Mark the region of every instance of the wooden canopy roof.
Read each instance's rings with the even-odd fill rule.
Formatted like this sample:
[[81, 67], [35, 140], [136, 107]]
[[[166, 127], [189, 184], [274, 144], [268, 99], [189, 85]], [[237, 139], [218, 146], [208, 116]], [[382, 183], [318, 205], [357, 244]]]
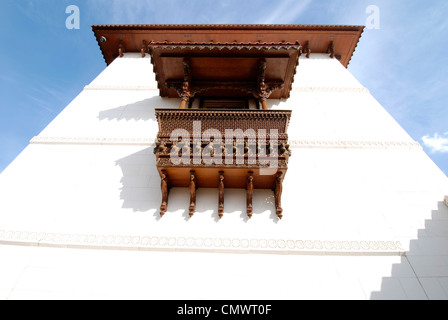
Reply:
[[294, 25], [94, 25], [92, 28], [107, 64], [127, 52], [141, 52], [142, 56], [150, 53], [161, 96], [168, 97], [180, 97], [183, 83], [188, 82], [188, 92], [194, 95], [219, 96], [256, 96], [262, 84], [266, 98], [288, 98], [300, 54], [327, 53], [347, 67], [363, 31], [364, 27], [358, 26]]

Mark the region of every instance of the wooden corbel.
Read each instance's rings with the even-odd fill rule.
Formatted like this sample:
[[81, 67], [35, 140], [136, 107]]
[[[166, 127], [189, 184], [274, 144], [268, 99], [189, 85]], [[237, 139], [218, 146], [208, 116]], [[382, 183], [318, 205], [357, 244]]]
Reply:
[[334, 42], [332, 41], [331, 41], [327, 50], [327, 54], [330, 54], [330, 58], [332, 58], [332, 60], [335, 56]]
[[196, 174], [194, 170], [190, 171], [190, 197], [189, 216], [191, 217], [193, 216], [195, 211], [196, 205], [196, 197], [197, 183]]
[[253, 211], [253, 206], [252, 202], [254, 186], [253, 185], [254, 176], [253, 178], [253, 172], [249, 172], [248, 174], [247, 181], [247, 188], [246, 186], [247, 192], [247, 214], [250, 220], [251, 217], [252, 219]]
[[162, 216], [166, 213], [167, 209], [168, 202], [169, 188], [170, 190], [169, 184], [169, 180], [168, 175], [166, 170], [162, 170], [161, 173], [161, 185], [162, 199], [162, 203], [160, 209], [160, 215]]
[[119, 44], [119, 48], [118, 50], [120, 59], [122, 57], [123, 57], [125, 52], [126, 52], [123, 41], [121, 40]]
[[265, 74], [267, 65], [266, 61], [264, 58], [260, 59], [258, 75], [257, 83], [258, 85], [258, 92], [257, 92], [259, 100], [261, 101], [263, 110], [268, 110], [267, 104], [266, 102], [267, 96], [265, 78]]
[[191, 73], [191, 63], [189, 59], [188, 58], [184, 58], [183, 63], [184, 76], [184, 80], [182, 85], [182, 89], [179, 95], [180, 95], [181, 99], [182, 99], [180, 107], [180, 109], [185, 109], [186, 105], [189, 101], [194, 95], [191, 91], [191, 84], [192, 80]]
[[141, 52], [142, 58], [144, 58], [146, 56], [147, 46], [145, 39], [144, 41], [143, 39], [142, 43]]
[[223, 216], [224, 212], [224, 187], [225, 189], [224, 180], [224, 173], [225, 172], [221, 171], [219, 173], [219, 181], [218, 185], [219, 191], [218, 209], [218, 213], [220, 220]]
[[306, 55], [306, 58], [310, 58], [311, 51], [310, 47], [310, 43], [311, 42], [307, 41], [304, 48], [303, 49], [303, 53], [307, 54]]
[[281, 206], [281, 201], [282, 191], [283, 185], [282, 187], [283, 179], [284, 177], [282, 172], [280, 170], [276, 175], [274, 185], [274, 195], [275, 201], [276, 213], [279, 219], [282, 219], [283, 215], [282, 214], [283, 210]]

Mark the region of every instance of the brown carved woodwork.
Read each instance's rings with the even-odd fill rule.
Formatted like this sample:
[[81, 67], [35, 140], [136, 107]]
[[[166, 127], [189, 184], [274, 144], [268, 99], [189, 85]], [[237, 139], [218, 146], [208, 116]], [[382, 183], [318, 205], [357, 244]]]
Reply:
[[[239, 52], [243, 50], [255, 55], [256, 52], [285, 50], [297, 43], [304, 44], [308, 41], [312, 44], [308, 47], [315, 53], [325, 53], [328, 47], [328, 39], [332, 37], [341, 55], [341, 63], [347, 67], [364, 29], [362, 26], [309, 25], [219, 25], [93, 25], [92, 29], [102, 52], [105, 60], [108, 65], [115, 59], [117, 46], [121, 39], [125, 43], [127, 52], [140, 52], [142, 40], [148, 40], [148, 49], [154, 48], [154, 52], [150, 54], [157, 59], [164, 46], [171, 48], [167, 50], [177, 50], [172, 54], [176, 55], [181, 51], [196, 55], [195, 51], [212, 54], [227, 51]], [[109, 40], [104, 43], [100, 42], [101, 36], [105, 36]], [[258, 42], [257, 35], [263, 35], [263, 42]], [[162, 77], [160, 81], [167, 81]], [[184, 36], [188, 34], [188, 39]]]
[[[235, 110], [173, 109], [156, 109], [156, 116], [159, 126], [159, 131], [155, 148], [156, 162], [159, 172], [166, 171], [170, 177], [170, 186], [190, 188], [190, 198], [195, 200], [195, 187], [200, 186], [206, 188], [217, 188], [219, 192], [218, 214], [221, 219], [224, 213], [224, 188], [242, 188], [247, 190], [247, 216], [253, 214], [252, 199], [253, 189], [273, 189], [276, 197], [276, 212], [281, 218], [281, 180], [277, 176], [277, 172], [286, 173], [291, 152], [288, 142], [287, 130], [291, 114], [290, 110]], [[170, 137], [174, 129], [182, 129], [190, 135], [181, 141], [178, 137]], [[184, 162], [174, 163], [171, 155], [181, 156], [183, 152], [187, 155]], [[214, 128], [224, 136], [204, 136], [204, 132]], [[230, 137], [224, 135], [227, 129], [231, 129], [230, 140], [225, 140]], [[277, 130], [276, 140], [271, 134], [271, 129]], [[193, 212], [195, 201], [191, 201], [190, 211]], [[274, 167], [270, 161], [274, 159], [277, 161]], [[194, 175], [192, 180], [192, 170]]]
[[[156, 116], [160, 126], [154, 151], [161, 180], [162, 199], [161, 216], [167, 211], [169, 187], [190, 187], [190, 213], [194, 212], [197, 185], [219, 189], [219, 214], [224, 212], [224, 174], [226, 188], [248, 188], [248, 216], [252, 209], [249, 205], [253, 189], [274, 189], [276, 214], [281, 218], [283, 211], [281, 207], [282, 181], [287, 170], [290, 154], [287, 131], [291, 110], [267, 110], [267, 99], [289, 99], [300, 55], [304, 53], [308, 59], [311, 53], [327, 53], [339, 60], [343, 66], [347, 67], [365, 27], [355, 26], [283, 25], [104, 25], [91, 26], [108, 66], [118, 56], [123, 58], [124, 52], [140, 52], [142, 57], [149, 53], [161, 97], [181, 98], [180, 109], [157, 109]], [[254, 99], [262, 105], [262, 110], [191, 110], [193, 97], [206, 98]], [[203, 133], [210, 129], [215, 129], [224, 134], [229, 128], [234, 136], [227, 142], [224, 136], [220, 140], [203, 139]], [[176, 129], [183, 129], [190, 134], [189, 141], [171, 141], [171, 134]], [[172, 154], [183, 155], [182, 161], [173, 163]], [[193, 125], [200, 121], [200, 130], [196, 133]], [[337, 46], [339, 54], [334, 54]], [[101, 41], [104, 36], [108, 42]], [[277, 130], [277, 137], [272, 130]], [[271, 165], [274, 158], [277, 162]]]
[[196, 175], [195, 171], [190, 171], [190, 197], [189, 216], [191, 217], [193, 216], [195, 211], [196, 205], [196, 196], [197, 184]]
[[330, 58], [332, 58], [332, 60], [335, 56], [335, 54], [334, 41], [331, 41], [329, 46], [327, 50], [327, 54], [330, 54]]
[[224, 187], [225, 189], [224, 180], [224, 171], [220, 171], [219, 174], [219, 180], [218, 187], [219, 191], [218, 210], [218, 214], [221, 219], [223, 217], [224, 209]]
[[249, 172], [247, 179], [247, 192], [246, 190], [247, 196], [247, 214], [250, 220], [251, 217], [252, 219], [253, 211], [253, 206], [252, 201], [254, 186], [254, 181], [253, 183], [254, 178], [253, 176], [253, 172]]
[[253, 130], [253, 139], [257, 139], [257, 134], [262, 130], [266, 130], [266, 139], [270, 139], [270, 130], [275, 128], [278, 132], [278, 140], [287, 141], [287, 130], [292, 111], [288, 110], [269, 110], [265, 111], [259, 110], [211, 110], [189, 109], [182, 110], [176, 109], [156, 109], [155, 112], [159, 127], [158, 137], [162, 142], [170, 138], [172, 132], [176, 129], [185, 129], [192, 137], [193, 133], [193, 121], [201, 121], [201, 134], [206, 130], [211, 129], [215, 129], [219, 131], [224, 135], [227, 129], [233, 130], [240, 129], [244, 132], [249, 133]]
[[169, 188], [169, 182], [167, 172], [166, 170], [162, 170], [161, 173], [161, 185], [162, 199], [162, 203], [160, 209], [160, 215], [162, 216], [166, 213], [167, 209], [168, 202]]
[[142, 58], [144, 58], [146, 55], [147, 47], [146, 40], [143, 40], [142, 42], [142, 46], [140, 51], [141, 51]]
[[274, 192], [275, 203], [276, 213], [279, 219], [282, 219], [283, 215], [283, 210], [281, 206], [281, 199], [283, 188], [283, 180], [284, 176], [283, 172], [277, 172], [275, 179]]
[[266, 69], [266, 61], [263, 57], [260, 61], [258, 77], [258, 95], [260, 100], [262, 104], [262, 109], [264, 110], [268, 110], [266, 100], [268, 97], [268, 95], [266, 91], [265, 77]]
[[124, 52], [126, 52], [125, 49], [123, 41], [120, 41], [119, 46], [119, 57], [123, 57], [124, 56]]
[[303, 49], [303, 53], [307, 54], [306, 55], [306, 58], [310, 58], [311, 50], [310, 45], [310, 41], [307, 41]]

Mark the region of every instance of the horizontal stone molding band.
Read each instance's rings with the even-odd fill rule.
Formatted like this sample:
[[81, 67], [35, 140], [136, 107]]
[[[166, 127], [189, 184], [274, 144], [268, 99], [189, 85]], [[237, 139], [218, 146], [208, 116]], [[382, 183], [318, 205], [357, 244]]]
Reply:
[[[294, 92], [342, 92], [363, 93], [371, 93], [367, 88], [359, 87], [292, 87], [291, 91]], [[160, 90], [155, 86], [147, 86], [125, 85], [88, 85], [84, 87], [84, 90], [131, 90], [156, 91]]]
[[84, 90], [122, 90], [151, 91], [158, 91], [159, 89], [155, 86], [144, 86], [124, 85], [88, 85], [84, 87]]
[[334, 141], [312, 140], [290, 140], [289, 143], [291, 148], [328, 148], [351, 149], [401, 149], [418, 150], [422, 150], [422, 146], [418, 142], [412, 141]]
[[399, 240], [312, 240], [271, 239], [204, 237], [189, 237], [126, 235], [102, 235], [82, 234], [18, 231], [0, 230], [0, 244], [11, 245], [74, 248], [97, 249], [132, 250], [177, 251], [254, 253], [285, 254], [303, 254], [336, 255], [405, 255], [405, 250]]
[[294, 92], [330, 92], [343, 93], [347, 92], [354, 93], [370, 93], [370, 92], [367, 88], [361, 87], [293, 87], [291, 91]]
[[155, 138], [118, 138], [96, 137], [34, 137], [30, 142], [30, 144], [60, 144], [83, 145], [132, 145], [151, 146], [155, 145]]
[[[335, 141], [313, 140], [290, 140], [289, 143], [290, 147], [295, 148], [319, 148], [364, 149], [399, 149], [422, 150], [422, 146], [418, 142], [412, 141]], [[30, 142], [30, 144], [62, 144], [85, 145], [131, 145], [154, 146], [156, 142], [157, 138], [121, 138], [99, 137], [42, 137], [36, 136]]]

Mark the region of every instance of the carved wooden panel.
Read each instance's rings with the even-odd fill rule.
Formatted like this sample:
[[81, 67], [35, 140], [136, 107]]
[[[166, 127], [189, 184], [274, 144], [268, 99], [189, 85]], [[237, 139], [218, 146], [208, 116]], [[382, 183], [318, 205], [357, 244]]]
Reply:
[[[254, 189], [270, 189], [274, 190], [276, 212], [278, 216], [282, 217], [281, 199], [283, 178], [288, 168], [288, 161], [291, 154], [288, 142], [287, 128], [291, 114], [288, 110], [277, 111], [267, 110], [200, 110], [156, 109], [156, 114], [159, 124], [158, 139], [154, 151], [157, 161], [157, 167], [162, 179], [162, 195], [161, 215], [165, 213], [166, 209], [169, 187], [184, 187], [190, 189], [190, 200], [189, 213], [191, 218], [194, 214], [196, 205], [196, 188], [201, 187], [218, 189], [218, 214], [221, 219], [224, 213], [224, 188], [243, 188], [247, 190], [247, 215], [252, 218], [253, 212], [252, 196]], [[172, 134], [177, 131], [183, 134]], [[214, 135], [207, 134], [214, 131]]]

